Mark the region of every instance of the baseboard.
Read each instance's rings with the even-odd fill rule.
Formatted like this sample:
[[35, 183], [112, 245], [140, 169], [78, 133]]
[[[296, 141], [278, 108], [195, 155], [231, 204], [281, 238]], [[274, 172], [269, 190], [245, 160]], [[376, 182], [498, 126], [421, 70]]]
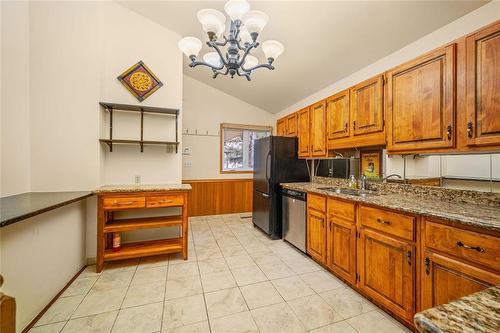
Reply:
[[84, 265], [63, 288], [63, 289], [59, 291], [55, 297], [50, 301], [34, 319], [22, 330], [22, 333], [27, 333], [44, 314], [64, 292], [85, 269], [88, 265]]

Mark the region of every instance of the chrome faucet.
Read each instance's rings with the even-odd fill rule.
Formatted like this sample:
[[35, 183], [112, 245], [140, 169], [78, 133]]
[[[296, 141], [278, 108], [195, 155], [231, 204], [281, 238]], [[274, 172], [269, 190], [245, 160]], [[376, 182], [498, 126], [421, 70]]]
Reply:
[[400, 179], [402, 179], [402, 177], [398, 174], [392, 174], [390, 175], [389, 175], [383, 178], [382, 181], [384, 183], [385, 183], [388, 181], [386, 180], [392, 177], [396, 177]]
[[366, 190], [367, 188], [367, 177], [364, 175], [363, 174], [360, 178], [360, 190]]

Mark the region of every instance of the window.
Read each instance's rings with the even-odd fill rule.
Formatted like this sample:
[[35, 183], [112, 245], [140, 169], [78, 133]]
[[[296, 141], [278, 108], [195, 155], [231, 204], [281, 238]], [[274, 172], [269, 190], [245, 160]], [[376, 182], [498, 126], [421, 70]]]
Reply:
[[272, 132], [272, 127], [266, 126], [256, 126], [229, 124], [221, 124], [221, 148], [220, 146], [221, 156], [220, 163], [221, 169], [221, 173], [240, 173], [253, 172], [254, 146], [255, 139], [270, 136]]

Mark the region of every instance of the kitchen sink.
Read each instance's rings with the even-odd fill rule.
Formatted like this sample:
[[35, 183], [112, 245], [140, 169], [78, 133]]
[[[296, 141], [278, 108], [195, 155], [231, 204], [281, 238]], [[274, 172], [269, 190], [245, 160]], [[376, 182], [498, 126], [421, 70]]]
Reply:
[[331, 187], [320, 187], [319, 190], [323, 190], [329, 192], [340, 194], [344, 194], [353, 196], [366, 197], [379, 195], [380, 194], [375, 191], [366, 190], [354, 189], [339, 188]]

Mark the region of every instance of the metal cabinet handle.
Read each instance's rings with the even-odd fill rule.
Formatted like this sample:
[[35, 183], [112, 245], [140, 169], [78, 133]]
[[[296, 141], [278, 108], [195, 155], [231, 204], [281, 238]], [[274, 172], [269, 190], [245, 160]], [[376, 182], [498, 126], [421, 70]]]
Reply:
[[159, 200], [158, 203], [171, 203], [174, 201], [172, 200]]
[[460, 241], [457, 241], [456, 245], [458, 246], [456, 247], [462, 247], [466, 249], [473, 250], [474, 250], [480, 253], [484, 253], [485, 251], [485, 249], [481, 247], [477, 246], [470, 246]]
[[347, 132], [348, 130], [348, 123], [345, 123], [344, 130], [344, 132]]
[[4, 280], [2, 275], [0, 273], [0, 287], [2, 287]]
[[425, 260], [425, 271], [426, 275], [429, 275], [430, 273], [430, 258], [426, 257]]
[[390, 225], [392, 224], [391, 221], [385, 220], [383, 220], [379, 218], [378, 217], [376, 221], [381, 224]]
[[136, 201], [122, 202], [118, 202], [116, 201], [112, 204], [117, 205], [128, 205], [136, 203], [134, 202]]
[[331, 233], [332, 230], [332, 221], [329, 221], [329, 229]]
[[451, 140], [452, 138], [452, 126], [450, 125], [447, 126], [447, 132], [446, 130], [448, 140]]
[[411, 266], [412, 251], [411, 253], [411, 251], [407, 251], [407, 256], [406, 254], [407, 258], [407, 261], [409, 266]]
[[473, 125], [472, 121], [469, 121], [467, 124], [467, 132], [468, 138], [472, 138], [473, 136]]

